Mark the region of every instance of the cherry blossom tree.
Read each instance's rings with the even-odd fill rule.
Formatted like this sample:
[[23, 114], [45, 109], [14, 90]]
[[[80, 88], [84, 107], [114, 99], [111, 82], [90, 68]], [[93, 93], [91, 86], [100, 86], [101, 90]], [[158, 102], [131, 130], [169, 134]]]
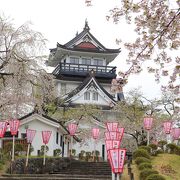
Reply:
[[38, 108], [42, 109], [43, 104], [48, 103], [52, 97], [53, 87], [53, 81], [51, 76], [45, 71], [43, 67], [43, 63], [46, 58], [43, 54], [44, 49], [46, 40], [41, 33], [35, 31], [30, 28], [30, 23], [28, 22], [24, 24], [17, 28], [16, 27], [11, 19], [7, 18], [4, 16], [0, 16], [0, 110], [2, 118], [18, 117], [18, 116], [26, 113], [36, 105]]
[[[148, 61], [147, 69], [149, 73], [154, 73], [156, 82], [160, 82], [164, 77], [169, 83], [162, 85], [162, 90], [165, 91], [171, 90], [172, 93], [176, 94], [176, 95], [180, 93], [179, 77], [180, 71], [180, 59], [178, 56], [178, 50], [180, 43], [179, 39], [180, 29], [180, 14], [179, 1], [173, 0], [170, 1], [168, 0], [121, 0], [121, 7], [116, 7], [110, 10], [106, 17], [108, 21], [112, 20], [115, 24], [121, 22], [122, 17], [126, 19], [127, 23], [131, 23], [135, 25], [135, 31], [137, 35], [135, 42], [124, 42], [124, 46], [128, 49], [128, 56], [126, 60], [130, 67], [124, 72], [119, 72], [119, 75], [126, 80], [127, 80], [130, 75], [134, 73], [140, 73], [142, 70], [142, 64], [146, 64]], [[96, 0], [85, 0], [86, 6], [91, 6], [92, 1]], [[121, 42], [118, 39], [117, 42]]]

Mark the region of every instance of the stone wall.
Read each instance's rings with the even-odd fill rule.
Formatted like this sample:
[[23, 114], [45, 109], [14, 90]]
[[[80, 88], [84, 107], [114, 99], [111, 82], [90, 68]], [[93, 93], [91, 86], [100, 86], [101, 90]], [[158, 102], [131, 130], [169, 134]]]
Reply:
[[18, 174], [34, 174], [51, 173], [61, 171], [62, 169], [66, 169], [70, 164], [71, 162], [70, 158], [46, 158], [46, 164], [47, 165], [43, 166], [43, 158], [30, 158], [28, 162], [28, 166], [29, 167], [25, 168], [25, 163], [26, 159], [25, 158], [22, 158], [18, 159], [12, 163], [10, 168], [9, 169], [9, 173]]

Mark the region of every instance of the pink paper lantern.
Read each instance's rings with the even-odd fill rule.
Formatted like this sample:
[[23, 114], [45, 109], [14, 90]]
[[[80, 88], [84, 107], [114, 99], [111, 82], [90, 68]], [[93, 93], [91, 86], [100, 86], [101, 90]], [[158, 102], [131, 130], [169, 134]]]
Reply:
[[48, 144], [50, 137], [52, 133], [52, 131], [42, 131], [42, 136], [43, 142], [44, 144]]
[[144, 127], [146, 130], [150, 130], [152, 126], [153, 118], [151, 117], [145, 117], [144, 120]]
[[71, 124], [68, 124], [68, 130], [71, 136], [74, 136], [77, 129], [77, 124], [73, 123], [69, 123]]
[[126, 149], [122, 149], [118, 148], [119, 149], [112, 149], [108, 150], [110, 163], [111, 167], [113, 173], [122, 173], [123, 171], [125, 158], [126, 156]]
[[121, 141], [123, 137], [124, 133], [124, 128], [120, 127], [119, 126], [117, 131], [119, 132], [119, 140]]
[[116, 131], [108, 131], [106, 132], [105, 133], [105, 139], [108, 140], [119, 140], [120, 133]]
[[116, 122], [107, 122], [106, 125], [108, 131], [117, 131], [118, 125], [118, 123]]
[[17, 134], [20, 124], [20, 121], [18, 120], [11, 120], [7, 122], [9, 122], [9, 123], [11, 135], [14, 136]]
[[98, 138], [100, 133], [100, 129], [98, 128], [93, 128], [92, 131], [92, 136], [95, 140], [96, 139]]
[[172, 128], [171, 131], [172, 136], [174, 140], [178, 140], [180, 137], [180, 128]]
[[33, 140], [36, 133], [36, 130], [27, 129], [26, 132], [27, 143], [30, 144], [31, 144]]
[[106, 149], [107, 151], [111, 149], [118, 148], [120, 148], [120, 141], [118, 140], [107, 140], [105, 141]]
[[2, 121], [0, 123], [0, 138], [3, 138], [7, 128], [7, 123], [8, 122]]
[[163, 123], [163, 127], [164, 131], [166, 134], [170, 134], [172, 123], [168, 121], [167, 121]]

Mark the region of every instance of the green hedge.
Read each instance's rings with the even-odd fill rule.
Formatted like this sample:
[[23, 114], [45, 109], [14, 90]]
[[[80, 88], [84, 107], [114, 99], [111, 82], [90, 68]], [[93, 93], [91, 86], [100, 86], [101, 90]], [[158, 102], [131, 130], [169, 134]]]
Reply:
[[140, 180], [144, 180], [149, 176], [154, 174], [158, 174], [158, 171], [157, 171], [150, 169], [145, 169], [141, 171], [140, 174]]
[[145, 179], [148, 180], [167, 180], [161, 175], [157, 174], [153, 174], [149, 176]]
[[138, 150], [139, 149], [143, 149], [147, 151], [149, 154], [151, 150], [152, 149], [148, 146], [139, 146]]
[[149, 163], [141, 163], [138, 167], [139, 170], [150, 169], [152, 169], [152, 165]]
[[148, 150], [141, 149], [137, 149], [135, 152], [134, 150], [133, 157], [135, 159], [138, 157], [144, 157], [148, 159], [150, 159], [150, 156], [148, 152], [146, 151]]
[[135, 159], [135, 163], [138, 165], [142, 163], [150, 163], [150, 160], [144, 157], [138, 157]]

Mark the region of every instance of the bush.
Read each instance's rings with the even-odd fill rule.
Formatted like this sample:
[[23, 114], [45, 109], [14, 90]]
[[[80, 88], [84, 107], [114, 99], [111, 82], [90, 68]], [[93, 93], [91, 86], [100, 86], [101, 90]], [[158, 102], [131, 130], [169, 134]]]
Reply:
[[156, 156], [157, 154], [157, 150], [158, 146], [155, 144], [149, 144], [149, 146], [151, 149], [151, 155]]
[[145, 179], [148, 180], [167, 180], [161, 175], [157, 174], [153, 174], [149, 176]]
[[72, 155], [75, 156], [76, 154], [76, 150], [74, 149], [72, 149]]
[[139, 149], [143, 149], [147, 151], [149, 154], [151, 150], [152, 149], [148, 146], [139, 146]]
[[167, 143], [168, 142], [163, 140], [158, 142], [158, 147], [160, 147], [164, 152], [165, 150], [165, 148], [164, 148]]
[[158, 174], [158, 171], [157, 171], [150, 169], [145, 169], [141, 171], [140, 174], [140, 180], [144, 180], [149, 176], [154, 174]]
[[169, 143], [169, 145], [168, 143], [166, 147], [168, 152], [171, 153], [176, 153], [177, 149], [178, 151], [178, 146], [177, 145], [173, 143]]
[[60, 156], [62, 152], [61, 149], [55, 149], [54, 152], [54, 156]]
[[138, 165], [142, 163], [150, 163], [150, 160], [144, 157], [138, 157], [135, 159], [135, 163]]
[[155, 152], [158, 154], [163, 154], [164, 152], [164, 151], [160, 149]]
[[85, 153], [86, 157], [86, 161], [89, 161], [91, 158], [91, 154], [93, 153], [89, 152], [87, 152]]
[[3, 164], [0, 163], [0, 170], [4, 169], [3, 168]]
[[81, 151], [79, 154], [79, 160], [82, 160], [82, 162], [85, 158], [85, 152], [86, 151], [82, 150]]
[[152, 165], [149, 163], [141, 163], [138, 167], [139, 170], [150, 169], [152, 169]]
[[46, 153], [49, 151], [49, 148], [46, 144], [46, 151], [45, 149], [45, 145], [42, 145], [41, 147], [40, 154], [43, 155], [44, 155], [44, 149]]
[[148, 159], [150, 159], [150, 155], [149, 154], [146, 150], [143, 149], [139, 149], [135, 151], [134, 150], [133, 157], [135, 159], [138, 157], [144, 157]]

